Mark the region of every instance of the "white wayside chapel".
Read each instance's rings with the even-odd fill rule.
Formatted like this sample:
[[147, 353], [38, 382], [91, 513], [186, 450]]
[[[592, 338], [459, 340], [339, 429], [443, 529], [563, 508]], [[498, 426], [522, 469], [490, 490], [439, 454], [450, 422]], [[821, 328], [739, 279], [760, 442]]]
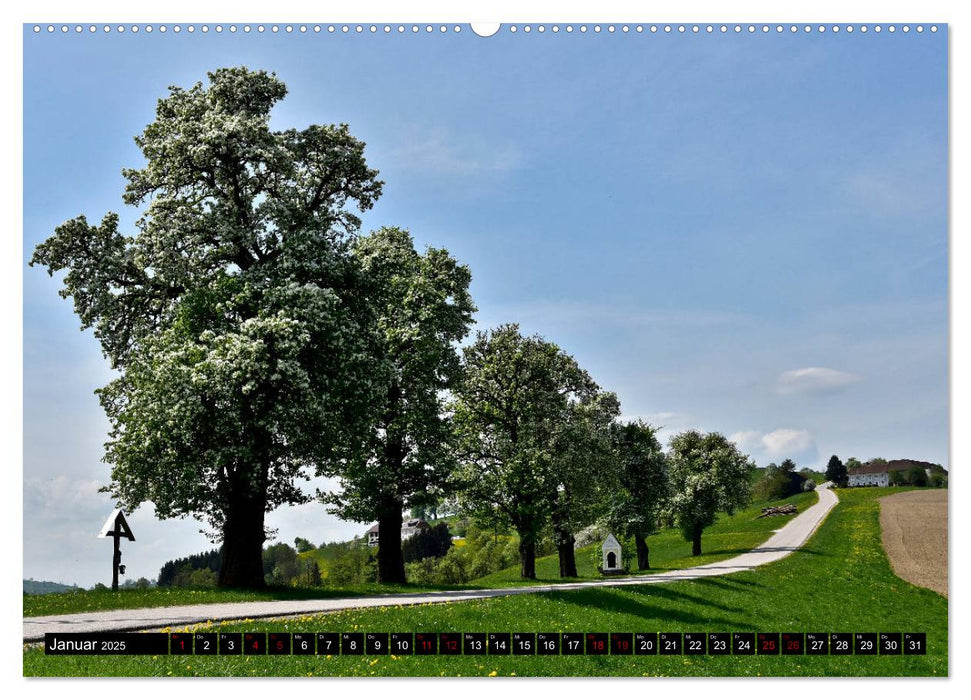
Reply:
[[622, 563], [621, 548], [620, 544], [613, 534], [608, 534], [602, 545], [602, 558], [601, 573], [619, 573], [623, 572]]

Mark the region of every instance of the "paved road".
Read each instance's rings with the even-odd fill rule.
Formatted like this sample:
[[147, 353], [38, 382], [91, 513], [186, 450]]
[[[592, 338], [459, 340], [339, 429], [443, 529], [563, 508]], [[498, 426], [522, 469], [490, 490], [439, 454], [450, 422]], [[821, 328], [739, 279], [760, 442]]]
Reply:
[[762, 545], [746, 553], [724, 561], [685, 569], [652, 574], [592, 581], [495, 589], [394, 594], [349, 598], [290, 601], [268, 601], [210, 604], [96, 612], [27, 618], [23, 622], [23, 642], [42, 641], [45, 633], [65, 632], [132, 631], [187, 625], [209, 621], [283, 617], [348, 609], [431, 603], [457, 602], [520, 594], [582, 589], [592, 587], [630, 586], [726, 575], [745, 571], [783, 558], [803, 545], [838, 501], [827, 483], [817, 487], [818, 502], [788, 522]]

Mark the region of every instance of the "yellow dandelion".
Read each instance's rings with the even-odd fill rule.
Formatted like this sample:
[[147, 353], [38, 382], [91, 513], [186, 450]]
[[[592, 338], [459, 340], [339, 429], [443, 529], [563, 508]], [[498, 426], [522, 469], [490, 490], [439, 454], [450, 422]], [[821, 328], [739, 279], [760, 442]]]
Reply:
[[497, 676], [497, 670], [492, 670], [488, 675], [489, 677], [493, 677]]

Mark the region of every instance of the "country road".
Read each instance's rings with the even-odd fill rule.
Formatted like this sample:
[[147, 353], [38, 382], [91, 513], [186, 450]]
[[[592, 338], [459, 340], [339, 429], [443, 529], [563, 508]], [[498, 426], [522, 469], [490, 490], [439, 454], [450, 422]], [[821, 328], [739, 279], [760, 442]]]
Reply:
[[791, 520], [760, 546], [748, 552], [720, 562], [660, 573], [602, 580], [510, 588], [378, 595], [362, 597], [291, 601], [262, 601], [118, 610], [23, 618], [23, 642], [43, 641], [44, 633], [136, 631], [188, 625], [210, 621], [285, 617], [359, 608], [457, 602], [520, 594], [576, 590], [594, 587], [626, 586], [668, 582], [734, 574], [782, 559], [803, 545], [839, 500], [826, 483], [817, 487], [818, 502]]

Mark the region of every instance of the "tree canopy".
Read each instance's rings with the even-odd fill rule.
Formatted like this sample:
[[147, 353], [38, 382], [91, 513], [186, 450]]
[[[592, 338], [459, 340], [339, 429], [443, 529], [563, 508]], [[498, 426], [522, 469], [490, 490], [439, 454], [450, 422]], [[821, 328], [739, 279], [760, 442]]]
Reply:
[[600, 516], [615, 495], [615, 479], [616, 459], [611, 440], [611, 428], [621, 409], [616, 395], [611, 392], [588, 389], [580, 392], [568, 402], [566, 409], [559, 421], [552, 424], [554, 469], [557, 483], [556, 489], [550, 492], [551, 501], [550, 514], [554, 538], [557, 548], [561, 577], [578, 577], [575, 555], [575, 534]]
[[723, 511], [730, 514], [748, 503], [750, 495], [749, 472], [754, 466], [746, 455], [741, 454], [735, 445], [719, 433], [701, 433], [690, 429], [675, 436], [670, 441], [669, 463], [673, 495], [670, 503], [676, 520], [686, 540], [692, 541], [692, 555], [701, 555], [701, 539], [703, 530], [715, 522], [717, 512]]
[[465, 507], [489, 522], [500, 518], [514, 526], [520, 536], [521, 576], [535, 579], [535, 549], [540, 529], [549, 522], [554, 495], [562, 482], [557, 467], [556, 436], [565, 424], [572, 404], [600, 391], [589, 375], [555, 345], [537, 336], [523, 337], [514, 323], [477, 333], [474, 342], [463, 350], [464, 378], [455, 391], [454, 418], [463, 463], [457, 474]]
[[613, 437], [618, 463], [617, 468], [618, 488], [609, 502], [608, 523], [612, 529], [626, 536], [634, 538], [639, 569], [650, 569], [649, 550], [646, 538], [658, 531], [660, 514], [670, 496], [670, 484], [667, 459], [653, 427], [639, 420], [616, 424], [613, 429]]
[[376, 419], [363, 451], [354, 458], [330, 465], [330, 472], [339, 479], [341, 489], [323, 496], [340, 517], [364, 522], [378, 519], [380, 530], [378, 561], [379, 581], [403, 582], [405, 578], [400, 536], [402, 512], [417, 497], [420, 501], [442, 494], [451, 475], [452, 455], [451, 423], [445, 414], [444, 393], [455, 387], [461, 366], [455, 344], [466, 336], [475, 308], [468, 290], [472, 273], [442, 249], [430, 248], [423, 254], [416, 252], [409, 232], [396, 228], [383, 228], [358, 241], [353, 255], [368, 283], [367, 296], [377, 323], [378, 339], [373, 382], [381, 388], [373, 403]]
[[826, 478], [836, 486], [841, 487], [845, 486], [848, 482], [848, 469], [836, 455], [832, 455], [828, 461], [825, 473]]
[[82, 215], [63, 224], [34, 253], [31, 264], [66, 272], [61, 296], [72, 298], [83, 328], [92, 328], [118, 376], [98, 393], [112, 426], [104, 460], [112, 465], [110, 492], [127, 510], [152, 501], [159, 517], [201, 516], [224, 543], [220, 586], [263, 586], [264, 512], [308, 500], [296, 482], [314, 472], [316, 466], [351, 453], [370, 422], [374, 339], [349, 246], [361, 222], [348, 206], [366, 211], [381, 193], [382, 184], [363, 158], [364, 144], [350, 135], [346, 125], [275, 131], [269, 127], [270, 109], [286, 95], [286, 86], [273, 75], [240, 67], [217, 70], [189, 89], [174, 87], [158, 102], [155, 120], [135, 139], [147, 163], [141, 168], [125, 170], [125, 204], [146, 206], [130, 236], [119, 231], [119, 217], [111, 212], [93, 226]]

